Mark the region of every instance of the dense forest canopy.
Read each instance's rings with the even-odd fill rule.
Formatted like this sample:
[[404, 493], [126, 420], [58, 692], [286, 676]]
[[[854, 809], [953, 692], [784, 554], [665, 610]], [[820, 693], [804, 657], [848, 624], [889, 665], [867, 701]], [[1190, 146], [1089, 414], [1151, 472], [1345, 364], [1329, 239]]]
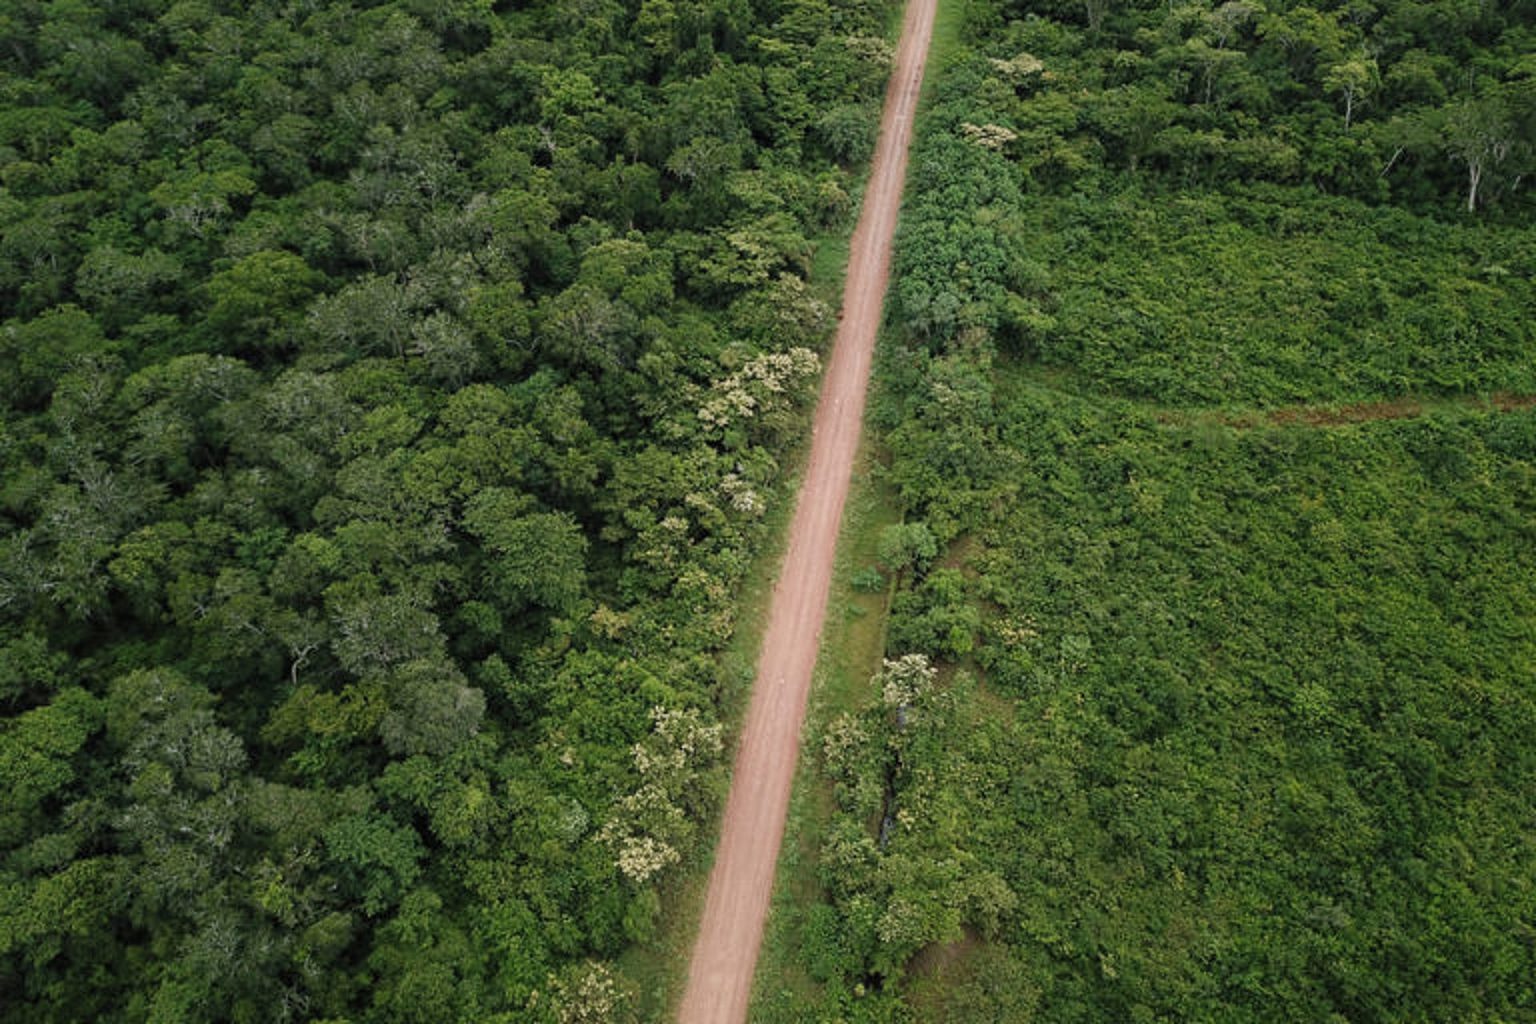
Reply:
[[723, 682], [712, 656], [733, 628], [732, 599], [779, 489], [783, 452], [831, 317], [806, 280], [818, 235], [844, 231], [888, 66], [887, 4], [875, 0], [312, 2], [12, 2], [0, 14], [0, 968], [7, 1021], [622, 1020], [635, 993], [611, 957], [655, 929], [666, 874], [694, 856], [718, 790]]
[[1251, 0], [1174, 4], [1096, 0], [969, 4], [970, 30], [988, 41], [991, 62], [974, 66], [992, 79], [978, 98], [1003, 134], [985, 139], [1058, 180], [1101, 161], [1110, 167], [1151, 170], [1189, 185], [1243, 181], [1308, 182], [1325, 191], [1436, 209], [1454, 196], [1469, 210], [1518, 201], [1536, 153], [1536, 7], [1528, 2], [1497, 4], [1453, 0], [1320, 3]]
[[[1234, 1], [1217, 7], [1086, 3], [1043, 16], [1047, 6], [970, 4], [967, 24], [986, 48], [954, 64], [936, 86], [935, 123], [914, 166], [902, 267], [896, 278], [896, 319], [911, 334], [942, 343], [970, 327], [986, 328], [1011, 353], [1085, 370], [1100, 386], [1178, 400], [1267, 402], [1504, 387], [1531, 390], [1531, 220], [1536, 203], [1528, 184], [1536, 162], [1536, 14], [1530, 5], [1446, 4], [1260, 5]], [[1372, 54], [1373, 75], [1386, 76], [1369, 104], [1357, 96], [1349, 125], [1327, 80], [1329, 62], [1358, 51]], [[1460, 134], [1473, 120], [1488, 152], [1473, 151]], [[1475, 177], [1478, 204], [1466, 217], [1468, 180]], [[1139, 264], [1113, 257], [1134, 249], [1153, 257]], [[1416, 88], [1391, 86], [1417, 68]], [[1462, 116], [1475, 107], [1489, 113], [1486, 122]], [[1193, 292], [1200, 316], [1179, 305]], [[1216, 61], [1203, 71], [1191, 52]]]
[[1527, 3], [1011, 2], [967, 3], [915, 142], [875, 414], [904, 521], [885, 529], [857, 584], [890, 589], [885, 662], [862, 709], [830, 717], [810, 743], [835, 809], [820, 830], [820, 904], [789, 908], [800, 983], [763, 986], [760, 1019], [957, 1022], [1525, 1020], [1536, 1013], [1536, 675], [1536, 201], [1536, 8]]

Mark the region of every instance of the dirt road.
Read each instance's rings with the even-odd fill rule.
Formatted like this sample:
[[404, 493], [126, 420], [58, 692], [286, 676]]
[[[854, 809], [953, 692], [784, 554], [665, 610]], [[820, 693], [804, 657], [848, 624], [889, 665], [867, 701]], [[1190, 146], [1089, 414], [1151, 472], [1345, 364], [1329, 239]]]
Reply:
[[898, 213], [915, 110], [934, 20], [936, 0], [910, 0], [886, 98], [879, 139], [860, 218], [852, 238], [841, 320], [820, 394], [810, 459], [791, 526], [786, 554], [772, 599], [755, 682], [742, 733], [702, 919], [679, 1014], [680, 1024], [740, 1024], [745, 1020], [781, 843], [803, 719], [827, 601], [836, 541], [860, 432], [871, 359], [889, 274], [891, 242]]

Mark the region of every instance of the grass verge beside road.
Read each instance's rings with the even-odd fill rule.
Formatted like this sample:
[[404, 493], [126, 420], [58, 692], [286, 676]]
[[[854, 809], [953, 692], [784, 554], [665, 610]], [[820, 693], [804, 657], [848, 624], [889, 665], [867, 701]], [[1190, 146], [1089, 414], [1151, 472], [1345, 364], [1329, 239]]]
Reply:
[[814, 1019], [820, 1000], [820, 985], [806, 973], [799, 953], [806, 909], [821, 901], [817, 862], [825, 829], [834, 811], [832, 787], [821, 774], [817, 740], [828, 720], [867, 701], [872, 678], [879, 669], [884, 649], [888, 590], [864, 591], [853, 585], [856, 575], [874, 565], [880, 531], [900, 520], [894, 497], [880, 476], [878, 447], [865, 434], [846, 510], [812, 697], [803, 734], [804, 742], [793, 792], [771, 914], [758, 967], [752, 1021], [785, 1022]]

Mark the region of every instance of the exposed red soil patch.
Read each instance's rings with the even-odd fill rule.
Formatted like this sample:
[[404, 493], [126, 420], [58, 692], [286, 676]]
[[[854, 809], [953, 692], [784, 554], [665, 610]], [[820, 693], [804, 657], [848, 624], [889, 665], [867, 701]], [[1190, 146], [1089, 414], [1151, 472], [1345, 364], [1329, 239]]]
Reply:
[[1438, 411], [1455, 410], [1513, 412], [1536, 408], [1536, 396], [1499, 392], [1491, 395], [1448, 397], [1402, 397], [1389, 400], [1332, 405], [1294, 405], [1265, 410], [1251, 410], [1239, 412], [1187, 412], [1166, 410], [1158, 414], [1158, 421], [1172, 425], [1205, 422], [1213, 422], [1240, 429], [1250, 429], [1272, 426], [1292, 426], [1326, 428], [1382, 421], [1418, 418]]

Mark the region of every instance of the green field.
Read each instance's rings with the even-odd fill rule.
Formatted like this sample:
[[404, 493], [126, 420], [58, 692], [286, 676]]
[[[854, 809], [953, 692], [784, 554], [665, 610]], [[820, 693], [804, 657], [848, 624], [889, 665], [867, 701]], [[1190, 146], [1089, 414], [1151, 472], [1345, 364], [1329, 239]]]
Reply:
[[[1508, 131], [1536, 108], [1521, 53], [1533, 28], [1523, 7], [1452, 33], [1449, 7], [1421, 3], [1334, 10], [979, 3], [966, 6], [967, 43], [939, 80], [914, 150], [876, 412], [902, 521], [940, 544], [908, 552], [886, 630], [888, 664], [861, 708], [828, 723], [811, 742], [839, 806], [820, 849], [822, 904], [804, 911], [802, 969], [822, 984], [798, 996], [800, 1016], [863, 1021], [1523, 1021], [1536, 1011], [1536, 672], [1536, 239], [1529, 196], [1516, 187], [1468, 208], [1453, 143], [1466, 108], [1503, 104]], [[1371, 103], [1340, 119], [1351, 46], [1368, 43]], [[1476, 76], [1438, 77], [1450, 56], [1478, 55]]]
[[[1124, 403], [1067, 397], [1005, 376], [999, 407], [1000, 472], [964, 574], [936, 569], [897, 602], [890, 652], [924, 651], [950, 665], [903, 729], [877, 704], [860, 719], [869, 740], [846, 787], [845, 843], [863, 843], [861, 857], [829, 843], [823, 861], [843, 922], [871, 907], [869, 920], [835, 930], [818, 963], [872, 969], [950, 1013], [917, 1019], [977, 1020], [974, 1001], [1029, 993], [1036, 1020], [1300, 1020], [1515, 1019], [1532, 1005], [1530, 921], [1536, 910], [1536, 789], [1536, 688], [1536, 415], [1469, 412], [1337, 427], [1168, 426]], [[962, 938], [962, 925], [997, 946], [965, 946], [978, 963], [965, 983], [941, 986], [907, 958]], [[882, 796], [900, 824], [878, 851], [865, 829]]]

